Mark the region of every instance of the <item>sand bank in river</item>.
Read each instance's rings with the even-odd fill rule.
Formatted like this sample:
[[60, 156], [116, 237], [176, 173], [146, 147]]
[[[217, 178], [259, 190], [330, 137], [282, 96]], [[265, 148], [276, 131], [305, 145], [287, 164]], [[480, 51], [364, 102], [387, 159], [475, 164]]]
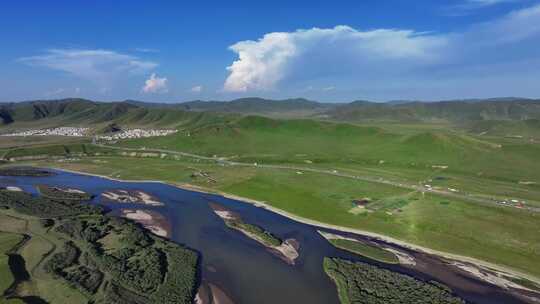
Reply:
[[118, 189], [116, 190], [109, 190], [102, 193], [102, 197], [108, 200], [116, 202], [123, 203], [143, 204], [153, 206], [161, 206], [165, 205], [155, 197], [142, 191], [138, 190], [122, 190]]
[[[399, 240], [395, 238], [380, 234], [355, 228], [351, 228], [329, 224], [305, 218], [274, 207], [264, 202], [231, 194], [186, 183], [173, 183], [154, 180], [124, 180], [112, 178], [107, 176], [59, 168], [53, 168], [62, 171], [85, 175], [95, 176], [111, 180], [126, 182], [135, 182], [162, 183], [177, 187], [181, 189], [205, 193], [220, 195], [227, 198], [253, 204], [257, 207], [260, 207], [293, 220], [317, 227], [325, 228], [343, 232], [352, 233], [367, 237], [373, 238], [387, 243], [399, 246], [415, 251], [438, 256], [450, 260], [462, 262], [473, 265], [476, 269], [496, 272], [507, 277], [518, 278], [523, 278], [531, 281], [540, 284], [540, 278], [500, 265], [469, 257], [436, 250]], [[478, 277], [483, 280], [486, 278]], [[522, 286], [521, 289], [527, 289]]]
[[[263, 245], [272, 253], [290, 265], [294, 265], [296, 260], [299, 256], [298, 252], [300, 245], [298, 241], [294, 239], [288, 239], [284, 241], [283, 240], [279, 246], [272, 246], [260, 236], [237, 225], [232, 226], [228, 224], [228, 226], [241, 232], [250, 238], [257, 241]], [[226, 222], [224, 223], [235, 221], [242, 222], [241, 217], [237, 214], [233, 212], [218, 204], [210, 203], [210, 206], [214, 212], [218, 216]]]
[[8, 191], [21, 192], [23, 191], [20, 187], [12, 186], [6, 186], [4, 189]]
[[206, 281], [203, 281], [196, 295], [194, 300], [194, 304], [234, 304], [231, 298], [221, 289], [217, 286], [211, 283], [207, 283]]
[[170, 238], [171, 234], [171, 229], [170, 224], [164, 216], [158, 212], [146, 210], [123, 209], [121, 212], [121, 216], [132, 220], [140, 224], [147, 229], [156, 235], [163, 237]]
[[328, 240], [341, 239], [361, 243], [365, 243], [368, 245], [376, 247], [390, 252], [395, 255], [399, 262], [399, 264], [404, 265], [415, 266], [416, 262], [414, 258], [408, 254], [402, 251], [382, 245], [378, 243], [361, 241], [357, 239], [353, 238], [322, 231], [318, 230], [318, 233], [326, 239]]

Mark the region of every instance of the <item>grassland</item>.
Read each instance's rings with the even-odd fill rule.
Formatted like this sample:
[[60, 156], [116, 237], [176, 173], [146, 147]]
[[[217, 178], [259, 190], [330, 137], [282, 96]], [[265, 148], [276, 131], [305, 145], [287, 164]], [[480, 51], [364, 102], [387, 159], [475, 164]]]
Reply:
[[343, 239], [332, 239], [328, 241], [334, 246], [371, 259], [385, 263], [393, 264], [397, 264], [399, 262], [396, 256], [392, 253], [383, 249], [373, 246], [355, 241]]

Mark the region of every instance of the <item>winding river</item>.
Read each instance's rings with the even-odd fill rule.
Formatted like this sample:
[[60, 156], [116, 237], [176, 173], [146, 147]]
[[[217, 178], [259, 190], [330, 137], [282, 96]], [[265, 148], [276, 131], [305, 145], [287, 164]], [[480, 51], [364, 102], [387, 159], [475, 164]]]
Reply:
[[[156, 206], [125, 204], [105, 204], [118, 213], [120, 208], [145, 209], [161, 213], [167, 218], [171, 226], [171, 239], [199, 252], [201, 256], [201, 275], [203, 280], [219, 287], [237, 304], [269, 303], [297, 304], [301, 303], [322, 304], [339, 304], [335, 286], [323, 271], [322, 262], [325, 256], [342, 258], [370, 263], [424, 280], [436, 280], [450, 287], [455, 294], [472, 303], [487, 304], [500, 304], [527, 303], [517, 292], [496, 287], [472, 277], [434, 256], [402, 249], [417, 260], [416, 267], [408, 267], [397, 265], [387, 265], [365, 259], [331, 246], [316, 230], [321, 230], [334, 233], [338, 232], [301, 223], [250, 204], [214, 195], [185, 190], [162, 183], [144, 182], [123, 182], [92, 176], [57, 171], [57, 175], [46, 177], [0, 177], [0, 186], [17, 186], [28, 192], [37, 193], [35, 186], [39, 184], [80, 189], [96, 195], [95, 203], [101, 203], [100, 193], [112, 189], [141, 190], [156, 197], [166, 205]], [[215, 202], [240, 215], [245, 222], [256, 224], [283, 239], [294, 238], [300, 243], [300, 255], [294, 266], [288, 265], [267, 250], [257, 242], [234, 230], [227, 228], [224, 223], [209, 206], [209, 202]]]

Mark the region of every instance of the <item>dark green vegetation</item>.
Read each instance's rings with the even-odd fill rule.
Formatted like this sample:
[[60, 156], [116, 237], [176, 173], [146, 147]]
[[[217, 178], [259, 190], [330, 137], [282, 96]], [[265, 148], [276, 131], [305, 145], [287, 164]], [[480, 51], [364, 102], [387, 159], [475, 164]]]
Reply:
[[102, 124], [101, 128], [109, 130], [111, 125], [107, 122], [114, 121], [118, 123], [113, 129], [118, 129], [121, 125], [134, 123], [139, 118], [139, 125], [177, 125], [193, 118], [200, 119], [193, 112], [235, 113], [289, 117], [314, 117], [342, 121], [360, 122], [365, 120], [395, 122], [458, 122], [492, 120], [513, 120], [540, 119], [540, 108], [537, 100], [520, 98], [507, 98], [476, 100], [456, 100], [436, 102], [407, 102], [377, 103], [366, 101], [357, 101], [342, 104], [330, 103], [320, 103], [304, 99], [269, 100], [258, 98], [244, 98], [227, 102], [213, 101], [196, 101], [172, 104], [157, 104], [126, 100], [122, 102], [102, 103], [81, 99], [47, 100], [0, 104], [0, 118], [3, 125], [32, 123], [38, 121], [42, 124], [65, 124], [69, 122], [87, 124]]
[[4, 168], [0, 168], [0, 175], [3, 176], [28, 176], [41, 177], [50, 176], [54, 175], [54, 173], [50, 171], [47, 170], [30, 167], [2, 167]]
[[41, 218], [48, 218], [83, 215], [91, 214], [95, 215], [102, 212], [100, 207], [80, 203], [79, 201], [67, 200], [52, 199], [40, 197], [36, 197], [24, 192], [12, 192], [0, 190], [0, 207], [9, 208], [21, 213]]
[[451, 304], [464, 303], [464, 301], [452, 295], [450, 290], [438, 283], [432, 282], [423, 282], [408, 276], [396, 273], [363, 263], [355, 263], [343, 260], [332, 258], [325, 258], [324, 263], [324, 270], [334, 281], [337, 286], [339, 298], [342, 304], [357, 304], [364, 303], [368, 304], [419, 303], [438, 303], [442, 304], [446, 303]]
[[126, 126], [139, 126], [162, 127], [182, 125], [187, 123], [192, 124], [202, 123], [208, 118], [213, 119], [216, 115], [209, 115], [202, 113], [195, 113], [174, 108], [141, 106], [128, 102], [100, 103], [82, 99], [65, 99], [50, 101], [35, 101], [0, 105], [0, 113], [4, 113], [0, 125], [4, 125], [6, 131], [18, 128], [39, 128], [74, 125], [79, 126], [91, 126], [96, 131], [106, 132]]
[[264, 245], [272, 247], [276, 247], [281, 245], [282, 241], [278, 238], [267, 231], [258, 226], [242, 222], [241, 220], [225, 220], [225, 222], [228, 227], [242, 231], [252, 236], [263, 243]]
[[[28, 276], [20, 282], [13, 297], [21, 290], [36, 297], [40, 297], [50, 303], [191, 303], [196, 286], [196, 276], [197, 254], [176, 244], [154, 236], [133, 222], [124, 219], [103, 215], [101, 209], [87, 205], [75, 200], [53, 199], [46, 197], [33, 197], [28, 194], [0, 191], [0, 230], [26, 235], [28, 239], [25, 245], [17, 249], [22, 264]], [[11, 273], [4, 268], [0, 258], [0, 275], [9, 282]], [[0, 244], [7, 248], [17, 240], [3, 242], [5, 233], [0, 232]], [[3, 291], [9, 288], [2, 285]]]
[[73, 158], [85, 156], [113, 155], [118, 152], [110, 149], [100, 147], [86, 143], [67, 143], [65, 144], [39, 145], [34, 146], [30, 149], [26, 147], [18, 147], [11, 149], [5, 153], [4, 158], [12, 160], [36, 159], [52, 157], [62, 157]]
[[92, 195], [88, 193], [74, 189], [64, 189], [56, 187], [45, 185], [38, 185], [37, 188], [41, 195], [48, 198], [52, 199], [61, 200], [59, 201], [69, 200], [84, 201], [92, 199]]
[[343, 239], [332, 239], [328, 241], [334, 246], [369, 258], [375, 260], [385, 263], [395, 264], [399, 263], [398, 259], [393, 253], [377, 247], [359, 242], [360, 241], [355, 241]]

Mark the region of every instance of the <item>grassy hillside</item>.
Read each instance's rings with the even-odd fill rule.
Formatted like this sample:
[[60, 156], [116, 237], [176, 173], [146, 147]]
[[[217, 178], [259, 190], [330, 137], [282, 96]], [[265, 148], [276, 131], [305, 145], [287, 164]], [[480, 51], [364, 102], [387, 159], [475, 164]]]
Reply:
[[0, 104], [0, 122], [5, 125], [24, 122], [40, 122], [77, 123], [94, 124], [119, 120], [134, 122], [135, 118], [142, 117], [147, 121], [139, 123], [143, 125], [148, 122], [158, 125], [174, 125], [185, 118], [186, 112], [200, 112], [248, 114], [292, 118], [307, 117], [354, 122], [377, 121], [406, 122], [469, 122], [489, 120], [515, 120], [540, 119], [540, 101], [530, 99], [497, 99], [431, 102], [405, 102], [375, 103], [367, 101], [356, 101], [348, 104], [320, 103], [304, 99], [269, 100], [260, 98], [244, 98], [226, 102], [216, 101], [196, 101], [172, 104], [157, 104], [134, 101], [104, 103], [81, 99], [50, 100]]
[[289, 163], [344, 164], [348, 166], [377, 165], [381, 167], [401, 169], [412, 168], [433, 171], [433, 166], [447, 166], [446, 172], [460, 173], [515, 181], [540, 178], [539, 146], [526, 143], [506, 143], [502, 145], [495, 141], [485, 141], [467, 135], [446, 130], [427, 130], [410, 134], [398, 134], [375, 127], [359, 126], [307, 120], [276, 120], [262, 117], [249, 116], [222, 123], [209, 124], [199, 127], [189, 127], [188, 131], [165, 137], [132, 140], [121, 142], [122, 147], [150, 147], [190, 152], [210, 156], [216, 155], [242, 161], [272, 163]]
[[469, 124], [464, 128], [471, 133], [485, 136], [500, 136], [512, 138], [535, 138], [540, 139], [540, 119], [529, 119], [528, 120], [514, 121], [499, 121], [493, 120], [477, 121]]
[[156, 107], [143, 107], [126, 102], [106, 103], [101, 103], [85, 100], [71, 99], [52, 101], [40, 101], [6, 104], [0, 105], [0, 127], [5, 132], [17, 129], [53, 127], [64, 126], [87, 126], [97, 131], [114, 122], [123, 127], [151, 127], [174, 128], [184, 125], [196, 126], [226, 119], [228, 115], [212, 114], [197, 112], [191, 112], [178, 109], [171, 109]]
[[540, 118], [540, 103], [538, 100], [524, 99], [512, 99], [510, 100], [489, 100], [467, 101], [447, 101], [427, 103], [419, 102], [401, 103], [395, 104], [389, 103], [375, 103], [360, 101], [340, 106], [327, 112], [326, 116], [333, 120], [358, 121], [368, 120], [375, 121], [379, 120], [388, 121], [415, 122], [422, 121], [448, 121], [455, 122], [489, 120], [517, 120], [536, 119]]

